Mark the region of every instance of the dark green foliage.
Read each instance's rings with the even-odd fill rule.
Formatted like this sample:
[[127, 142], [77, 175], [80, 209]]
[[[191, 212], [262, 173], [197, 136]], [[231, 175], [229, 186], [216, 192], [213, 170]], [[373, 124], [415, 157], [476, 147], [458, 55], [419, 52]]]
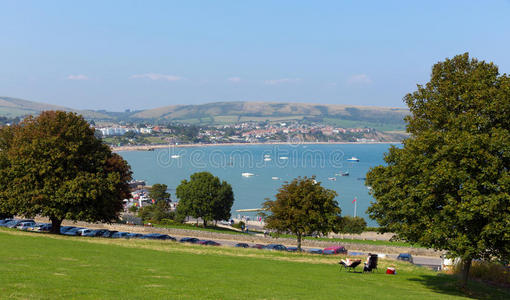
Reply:
[[326, 234], [332, 231], [337, 231], [340, 224], [340, 218], [341, 210], [334, 198], [338, 195], [335, 191], [323, 188], [314, 178], [300, 177], [290, 182], [283, 185], [279, 190], [274, 201], [267, 199], [263, 204], [263, 208], [270, 213], [265, 214], [265, 224], [266, 228], [275, 230], [280, 233], [284, 233], [289, 232], [297, 236], [298, 248], [301, 249], [301, 236], [319, 233]]
[[364, 232], [366, 228], [367, 224], [363, 217], [358, 217], [344, 216], [346, 217], [342, 217], [340, 229], [340, 232], [345, 233], [358, 234]]
[[170, 211], [170, 207], [167, 201], [160, 201], [155, 204], [143, 207], [139, 209], [138, 216], [144, 221], [151, 221], [149, 222], [157, 223], [164, 219], [172, 219], [175, 217], [175, 213]]
[[230, 212], [234, 201], [234, 197], [232, 187], [225, 181], [220, 182], [219, 178], [214, 176], [208, 172], [199, 172], [191, 175], [189, 181], [183, 180], [176, 190], [176, 194], [179, 199], [179, 204], [177, 208], [178, 213], [181, 217], [186, 216], [191, 216], [195, 218], [201, 218], [204, 222], [204, 228], [208, 221], [219, 220], [228, 220], [230, 217]]
[[6, 213], [29, 216], [43, 215], [51, 219], [54, 232], [59, 233], [60, 224], [63, 219], [108, 222], [115, 220], [122, 209], [122, 200], [129, 197], [128, 182], [131, 178], [130, 167], [118, 154], [112, 153], [110, 149], [94, 136], [94, 131], [83, 118], [73, 113], [46, 111], [36, 118], [28, 117], [18, 126], [0, 129], [0, 210]]
[[168, 188], [166, 184], [161, 184], [157, 183], [152, 186], [149, 192], [149, 197], [157, 202], [164, 201], [166, 201], [165, 202], [170, 200], [170, 193], [167, 192], [167, 188]]
[[380, 224], [383, 231], [396, 232], [401, 239], [425, 246], [448, 251], [451, 255], [462, 258], [464, 272], [463, 283], [467, 280], [472, 259], [487, 260], [491, 258], [508, 259], [510, 254], [510, 174], [510, 78], [506, 75], [500, 75], [494, 64], [472, 59], [466, 53], [436, 64], [433, 68], [430, 82], [423, 86], [419, 85], [417, 91], [406, 96], [405, 100], [412, 114], [407, 118], [407, 130], [411, 135], [409, 139], [405, 140], [401, 149], [393, 147], [385, 157], [387, 165], [373, 168], [367, 175], [366, 185], [372, 186], [372, 193], [376, 200], [367, 212]]

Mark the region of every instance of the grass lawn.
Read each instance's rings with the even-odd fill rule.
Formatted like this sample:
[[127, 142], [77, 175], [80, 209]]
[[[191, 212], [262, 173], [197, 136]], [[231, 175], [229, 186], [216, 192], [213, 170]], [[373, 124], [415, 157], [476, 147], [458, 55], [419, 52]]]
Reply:
[[[439, 275], [426, 269], [392, 261], [380, 261], [380, 269], [390, 265], [397, 267], [397, 275], [386, 275], [381, 271], [371, 274], [340, 272], [337, 263], [339, 257], [317, 256], [306, 254], [282, 253], [251, 249], [200, 246], [160, 241], [134, 240], [116, 240], [96, 238], [65, 237], [0, 229], [0, 299], [337, 299], [343, 297], [351, 299], [443, 299], [468, 297], [456, 288], [456, 279], [447, 275]], [[508, 299], [510, 292], [476, 283], [470, 285], [469, 297]]]

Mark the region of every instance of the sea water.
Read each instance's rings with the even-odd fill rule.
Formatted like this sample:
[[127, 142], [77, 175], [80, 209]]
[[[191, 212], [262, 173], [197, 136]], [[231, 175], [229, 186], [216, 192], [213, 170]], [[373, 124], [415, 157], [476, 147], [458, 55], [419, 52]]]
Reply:
[[[356, 207], [356, 215], [364, 218], [370, 227], [378, 224], [367, 216], [366, 211], [373, 199], [365, 182], [366, 173], [373, 167], [384, 163], [384, 154], [389, 150], [390, 144], [294, 144], [279, 145], [235, 145], [180, 147], [170, 147], [153, 151], [127, 151], [119, 152], [131, 166], [134, 179], [147, 181], [148, 186], [157, 183], [167, 184], [173, 201], [178, 201], [175, 195], [175, 189], [181, 182], [195, 172], [207, 171], [232, 185], [235, 200], [232, 209], [232, 216], [245, 215], [255, 216], [255, 214], [235, 212], [240, 209], [260, 208], [265, 199], [274, 200], [279, 188], [286, 182], [300, 176], [314, 176], [321, 185], [338, 193], [337, 199], [343, 215], [354, 215]], [[359, 162], [347, 161], [352, 157], [358, 158]], [[339, 176], [343, 172], [348, 172], [350, 176]], [[353, 203], [354, 198], [358, 199]]]

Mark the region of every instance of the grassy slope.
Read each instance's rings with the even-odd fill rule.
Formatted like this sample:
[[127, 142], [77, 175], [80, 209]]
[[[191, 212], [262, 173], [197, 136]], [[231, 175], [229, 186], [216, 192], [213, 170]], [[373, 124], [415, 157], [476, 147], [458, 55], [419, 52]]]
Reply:
[[[7, 299], [142, 299], [238, 299], [242, 298], [271, 299], [322, 299], [346, 297], [353, 299], [385, 299], [463, 298], [455, 287], [455, 279], [446, 275], [438, 275], [425, 269], [391, 261], [381, 261], [380, 268], [394, 264], [399, 272], [396, 276], [386, 275], [382, 272], [371, 274], [340, 272], [337, 263], [338, 257], [313, 256], [304, 254], [279, 253], [249, 249], [241, 249], [187, 245], [170, 242], [135, 240], [116, 240], [56, 237], [0, 229], [0, 236], [0, 269], [0, 299]], [[476, 291], [475, 298], [504, 298], [510, 295], [500, 290], [476, 284], [470, 288]]]
[[196, 124], [222, 124], [240, 121], [279, 121], [298, 120], [309, 117], [339, 126], [352, 127], [371, 127], [381, 130], [400, 130], [404, 127], [403, 116], [407, 114], [408, 110], [404, 108], [376, 107], [365, 106], [322, 104], [298, 103], [243, 102], [218, 102], [198, 105], [176, 105], [140, 111], [132, 115], [133, 118], [150, 119], [161, 119], [176, 120], [180, 122]]
[[60, 106], [37, 102], [14, 98], [6, 97], [0, 97], [0, 116], [15, 117], [19, 117], [27, 115], [34, 115], [46, 110], [57, 110], [72, 111], [82, 115], [86, 118], [95, 119], [112, 119], [108, 115], [93, 111], [87, 110], [76, 110]]

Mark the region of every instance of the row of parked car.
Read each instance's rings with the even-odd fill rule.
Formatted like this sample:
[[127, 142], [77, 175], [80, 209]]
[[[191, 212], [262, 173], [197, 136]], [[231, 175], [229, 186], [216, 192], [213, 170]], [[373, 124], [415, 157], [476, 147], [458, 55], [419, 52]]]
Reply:
[[[114, 238], [133, 238], [148, 239], [171, 240], [175, 241], [176, 239], [168, 235], [156, 233], [145, 234], [115, 231], [104, 229], [91, 229], [82, 227], [68, 226], [61, 226], [60, 233], [64, 235], [75, 236], [97, 237]], [[7, 219], [3, 220], [0, 220], [0, 227], [16, 228], [22, 230], [40, 232], [50, 232], [52, 228], [52, 223], [37, 223], [33, 220], [25, 219]]]
[[[237, 247], [262, 249], [280, 251], [295, 252], [299, 251], [297, 247], [287, 247], [283, 245], [279, 244], [267, 244], [269, 245], [256, 244], [251, 246], [246, 243], [239, 243], [234, 246]], [[323, 249], [317, 248], [306, 249], [306, 252], [313, 254], [333, 255], [338, 254], [347, 254], [347, 249], [342, 246], [332, 246]]]
[[[60, 231], [62, 235], [92, 237], [115, 238], [140, 239], [145, 239], [166, 240], [177, 241], [177, 239], [169, 235], [156, 233], [144, 234], [138, 233], [122, 232], [104, 229], [91, 229], [82, 227], [66, 226], [61, 226]], [[22, 230], [40, 232], [50, 232], [52, 228], [52, 223], [37, 223], [33, 220], [27, 219], [6, 219], [0, 221], [0, 226], [12, 228], [16, 228]], [[298, 251], [297, 247], [289, 247], [279, 244], [270, 244], [266, 245], [258, 244], [250, 245], [246, 243], [238, 243], [234, 247], [264, 249], [269, 250], [294, 252]], [[341, 254], [347, 254], [347, 249], [342, 246], [333, 246], [324, 249], [314, 248], [306, 250], [307, 253], [328, 255]], [[212, 240], [203, 240], [192, 237], [183, 237], [178, 242], [204, 245], [217, 246], [222, 244]]]

